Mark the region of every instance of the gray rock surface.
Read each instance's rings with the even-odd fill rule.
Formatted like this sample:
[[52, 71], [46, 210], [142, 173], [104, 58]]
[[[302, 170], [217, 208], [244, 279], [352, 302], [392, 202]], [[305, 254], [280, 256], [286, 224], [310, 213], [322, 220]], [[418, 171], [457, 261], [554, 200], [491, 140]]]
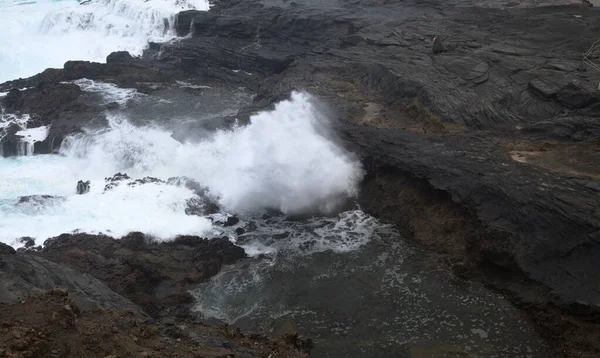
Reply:
[[129, 300], [114, 292], [103, 283], [90, 275], [81, 273], [34, 255], [22, 254], [0, 254], [0, 303], [13, 303], [18, 302], [31, 294], [54, 289], [58, 285], [66, 288], [80, 310], [100, 309], [121, 310], [131, 311], [139, 317], [147, 317], [147, 314]]

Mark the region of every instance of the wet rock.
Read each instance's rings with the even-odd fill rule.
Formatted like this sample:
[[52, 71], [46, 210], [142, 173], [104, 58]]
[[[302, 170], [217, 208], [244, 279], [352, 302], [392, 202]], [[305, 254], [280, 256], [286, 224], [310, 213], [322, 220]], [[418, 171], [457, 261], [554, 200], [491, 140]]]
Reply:
[[10, 246], [6, 244], [0, 242], [0, 255], [12, 254], [16, 254], [16, 250]]
[[190, 34], [192, 26], [193, 21], [196, 16], [202, 13], [201, 11], [193, 10], [182, 11], [182, 12], [178, 13], [175, 19], [175, 28], [177, 36], [183, 37]]
[[30, 237], [22, 237], [17, 241], [24, 245], [25, 248], [32, 248], [34, 245], [35, 247], [35, 239], [34, 239]]
[[165, 182], [170, 185], [181, 186], [193, 191], [196, 195], [201, 196], [205, 196], [207, 193], [207, 188], [203, 187], [196, 181], [192, 179], [185, 177], [172, 177]]
[[120, 172], [110, 177], [106, 177], [104, 181], [108, 184], [105, 185], [104, 192], [105, 192], [112, 189], [116, 186], [120, 184], [120, 182], [132, 179], [125, 173], [120, 173]]
[[161, 44], [156, 42], [149, 42], [148, 45], [150, 50], [159, 51], [161, 47]]
[[21, 141], [20, 137], [15, 134], [24, 128], [16, 124], [12, 124], [7, 128], [0, 130], [0, 135], [3, 135], [0, 139], [0, 143], [2, 151], [2, 156], [4, 157], [19, 156], [19, 146], [21, 145]]
[[229, 216], [225, 221], [223, 224], [224, 227], [228, 227], [236, 225], [241, 220], [235, 216]]
[[32, 195], [28, 196], [19, 196], [17, 204], [40, 205], [51, 205], [58, 204], [66, 199], [63, 197], [48, 195]]
[[137, 179], [129, 183], [128, 182], [128, 186], [135, 186], [152, 183], [158, 183], [162, 184], [166, 183], [162, 180], [154, 177], [143, 177], [145, 178]]
[[289, 237], [290, 233], [288, 232], [283, 232], [281, 233], [272, 235], [272, 236], [275, 240], [279, 240], [284, 239], [288, 237]]
[[76, 190], [76, 194], [81, 195], [88, 193], [90, 189], [90, 181], [85, 181], [79, 180], [77, 184]]
[[186, 207], [185, 212], [187, 215], [191, 215], [204, 216], [218, 213], [220, 211], [220, 207], [215, 203], [206, 197], [194, 197], [186, 200]]
[[18, 89], [13, 87], [3, 99], [3, 105], [7, 111], [16, 111], [21, 110], [24, 104], [23, 93]]
[[129, 52], [125, 51], [115, 51], [117, 52], [113, 52], [107, 56], [106, 61], [107, 64], [129, 64], [134, 59]]

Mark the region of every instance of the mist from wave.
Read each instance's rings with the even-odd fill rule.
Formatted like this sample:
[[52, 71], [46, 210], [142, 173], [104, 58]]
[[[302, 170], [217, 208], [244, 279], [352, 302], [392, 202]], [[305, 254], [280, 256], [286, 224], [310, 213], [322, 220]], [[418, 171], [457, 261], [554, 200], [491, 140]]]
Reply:
[[7, 0], [0, 0], [0, 83], [9, 80], [33, 75], [47, 68], [61, 68], [67, 60], [83, 60], [104, 62], [107, 55], [114, 51], [125, 50], [135, 55], [141, 53], [149, 41], [167, 41], [175, 37], [173, 26], [175, 17], [178, 12], [191, 9], [208, 10], [209, 5], [207, 0], [93, 0], [80, 3], [75, 0], [33, 0], [29, 1]]
[[315, 107], [314, 98], [305, 93], [294, 92], [289, 100], [278, 103], [272, 111], [265, 111], [251, 117], [251, 123], [246, 126], [237, 126], [229, 130], [219, 130], [208, 138], [194, 142], [180, 143], [171, 136], [171, 132], [161, 127], [145, 126], [135, 126], [122, 116], [109, 117], [110, 127], [106, 130], [67, 138], [61, 153], [69, 157], [87, 161], [87, 166], [82, 176], [92, 176], [96, 173], [108, 174], [121, 171], [127, 171], [135, 176], [148, 175], [159, 177], [184, 176], [192, 178], [208, 188], [226, 210], [241, 213], [262, 208], [279, 210], [287, 214], [313, 212], [330, 213], [347, 198], [357, 195], [359, 182], [363, 175], [360, 163], [336, 145], [326, 134], [327, 118]]
[[[336, 145], [327, 134], [328, 118], [317, 109], [314, 98], [305, 93], [293, 93], [290, 99], [277, 104], [273, 110], [259, 113], [251, 117], [250, 124], [214, 132], [211, 136], [195, 141], [182, 143], [174, 139], [164, 126], [134, 125], [122, 113], [109, 116], [109, 128], [68, 137], [62, 147], [60, 156], [48, 155], [0, 159], [3, 177], [0, 183], [0, 240], [13, 245], [16, 238], [28, 236], [40, 239], [77, 230], [121, 236], [130, 231], [140, 230], [163, 240], [181, 234], [200, 235], [211, 233], [212, 227], [207, 218], [186, 214], [186, 201], [195, 195], [187, 188], [158, 183], [135, 186], [123, 185], [104, 194], [104, 178], [123, 171], [133, 178], [151, 176], [163, 179], [186, 176], [204, 186], [225, 212], [247, 215], [266, 209], [274, 209], [287, 214], [313, 213], [331, 213], [349, 198], [356, 196], [363, 172], [359, 162]], [[47, 203], [19, 203], [19, 197], [25, 195], [54, 195], [62, 199]], [[90, 181], [92, 191], [84, 195], [75, 195], [75, 185], [79, 179]], [[131, 96], [130, 92], [123, 92], [122, 96]]]

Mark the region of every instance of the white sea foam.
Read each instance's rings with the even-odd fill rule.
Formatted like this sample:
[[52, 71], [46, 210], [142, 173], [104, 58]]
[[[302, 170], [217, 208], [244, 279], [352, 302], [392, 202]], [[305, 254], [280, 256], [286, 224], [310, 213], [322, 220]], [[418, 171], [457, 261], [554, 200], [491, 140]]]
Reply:
[[169, 132], [158, 128], [133, 126], [124, 118], [110, 117], [111, 128], [104, 132], [86, 136], [75, 137], [65, 143], [63, 153], [71, 157], [86, 158], [89, 171], [108, 173], [127, 170], [137, 176], [146, 174], [163, 177], [184, 175], [195, 179], [207, 187], [226, 209], [238, 213], [263, 208], [278, 209], [285, 213], [331, 212], [344, 200], [357, 194], [357, 185], [363, 174], [359, 163], [339, 148], [323, 134], [327, 119], [315, 108], [309, 95], [304, 93], [293, 93], [291, 99], [277, 104], [273, 111], [260, 113], [252, 117], [250, 125], [216, 133], [212, 137], [200, 142], [182, 144], [174, 140]]
[[41, 126], [34, 128], [26, 129], [16, 132], [16, 135], [22, 137], [22, 141], [33, 144], [33, 143], [43, 141], [47, 138], [48, 134], [48, 126]]
[[49, 67], [61, 68], [67, 60], [86, 60], [104, 62], [107, 55], [113, 51], [124, 50], [139, 55], [149, 41], [166, 41], [175, 37], [173, 29], [174, 17], [179, 11], [191, 9], [207, 10], [209, 5], [207, 0], [92, 0], [81, 6], [76, 0], [41, 0], [31, 3], [19, 5], [12, 0], [0, 0], [0, 79], [0, 83], [14, 78], [31, 76]]
[[[47, 137], [48, 129], [45, 125], [37, 128], [27, 129], [28, 123], [31, 117], [27, 114], [21, 114], [5, 113], [3, 109], [0, 106], [0, 141], [7, 135], [7, 131], [12, 125], [16, 125], [21, 129], [14, 134], [21, 137], [21, 141], [17, 146], [17, 154], [19, 155], [28, 156], [34, 154], [34, 146], [35, 142], [42, 141]], [[3, 145], [0, 145], [0, 158], [3, 154]]]
[[[212, 225], [206, 218], [185, 215], [185, 201], [194, 194], [187, 189], [163, 184], [148, 184], [136, 186], [120, 185], [103, 194], [104, 183], [102, 179], [96, 178], [91, 180], [91, 191], [84, 195], [74, 195], [78, 169], [70, 159], [48, 156], [36, 156], [0, 160], [5, 179], [0, 186], [0, 193], [5, 199], [0, 200], [0, 241], [18, 246], [14, 239], [25, 236], [33, 237], [40, 243], [46, 238], [69, 232], [78, 231], [93, 233], [104, 233], [116, 237], [120, 237], [132, 231], [143, 231], [160, 239], [168, 239], [182, 233], [197, 235], [209, 234]], [[14, 204], [19, 200], [14, 195], [49, 193], [60, 195], [61, 199], [38, 202]], [[30, 165], [37, 164], [40, 170], [23, 173], [18, 161], [29, 161]], [[15, 170], [10, 170], [12, 160]], [[13, 199], [6, 198], [12, 192]]]
[[2, 130], [7, 128], [14, 124], [15, 124], [24, 129], [25, 129], [30, 118], [29, 114], [22, 114], [24, 115], [9, 113], [5, 113], [0, 106], [0, 139], [2, 136]]
[[[288, 213], [329, 212], [344, 199], [355, 195], [363, 172], [359, 163], [329, 140], [325, 134], [326, 118], [316, 109], [310, 96], [303, 93], [294, 93], [290, 100], [279, 103], [273, 111], [260, 113], [252, 117], [249, 125], [219, 132], [199, 142], [181, 143], [172, 138], [170, 131], [150, 126], [138, 127], [119, 116], [109, 117], [110, 127], [104, 131], [77, 135], [67, 139], [61, 151], [63, 156], [37, 156], [25, 158], [1, 159], [0, 198], [4, 203], [0, 210], [0, 241], [6, 242], [25, 235], [42, 239], [58, 233], [79, 230], [110, 233], [117, 237], [131, 230], [141, 230], [165, 239], [178, 234], [202, 234], [212, 229], [206, 219], [185, 214], [184, 203], [192, 194], [188, 189], [156, 184], [133, 187], [124, 186], [116, 191], [102, 194], [103, 178], [123, 171], [134, 177], [153, 176], [165, 179], [174, 176], [187, 176], [207, 187], [227, 211], [240, 213], [272, 208]], [[66, 196], [65, 202], [36, 209], [35, 216], [14, 204], [18, 196], [37, 194]], [[81, 179], [91, 181], [92, 193], [78, 196], [74, 194], [76, 182]]]
[[245, 249], [249, 256], [256, 256], [264, 254], [277, 254], [309, 255], [317, 252], [332, 251], [338, 253], [353, 251], [367, 244], [376, 230], [384, 227], [378, 220], [360, 210], [349, 210], [341, 213], [335, 217], [315, 217], [301, 221], [290, 221], [285, 218], [274, 218], [267, 221], [256, 220], [257, 229], [237, 239], [236, 243]]
[[136, 89], [130, 88], [121, 88], [114, 84], [86, 79], [80, 79], [66, 83], [72, 83], [78, 85], [83, 91], [100, 94], [106, 103], [114, 102], [123, 105], [134, 98], [142, 96], [142, 94], [137, 92]]

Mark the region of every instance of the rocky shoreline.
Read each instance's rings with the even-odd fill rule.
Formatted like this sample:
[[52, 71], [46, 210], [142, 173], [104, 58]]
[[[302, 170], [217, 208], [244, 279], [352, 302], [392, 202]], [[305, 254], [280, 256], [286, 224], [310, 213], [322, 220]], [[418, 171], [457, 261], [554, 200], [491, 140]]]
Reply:
[[[219, 0], [209, 12], [186, 12], [179, 15], [177, 25], [179, 35], [187, 37], [170, 44], [152, 44], [140, 59], [125, 53], [112, 53], [105, 64], [69, 61], [63, 69], [50, 69], [34, 77], [0, 84], [5, 112], [29, 114], [37, 124], [51, 126], [47, 140], [35, 144], [36, 153], [55, 152], [64, 138], [86, 126], [103, 125], [105, 112], [118, 104], [90, 102], [78, 87], [64, 82], [85, 78], [109, 82], [150, 95], [182, 82], [245, 87], [257, 95], [253, 102], [234, 116], [243, 122], [253, 113], [288, 97], [292, 90], [308, 91], [330, 106], [336, 121], [331, 127], [342, 144], [361, 158], [367, 172], [358, 201], [366, 212], [397, 225], [403, 233], [425, 247], [440, 254], [440, 265], [447, 265], [463, 278], [481, 281], [505, 295], [531, 318], [559, 357], [594, 357], [600, 354], [599, 290], [597, 277], [600, 270], [600, 180], [599, 70], [581, 59], [596, 39], [600, 13], [584, 4], [568, 2], [534, 2], [436, 1], [424, 3], [376, 0], [342, 1], [257, 1]], [[136, 299], [130, 296], [129, 281], [110, 276], [127, 262], [128, 245], [141, 245], [140, 266], [155, 259], [152, 252], [161, 249], [141, 243], [139, 234], [133, 234], [130, 241], [58, 239], [69, 245], [54, 253], [51, 245], [30, 258], [46, 258], [94, 276], [155, 315], [171, 304], [185, 302], [185, 297], [177, 296], [167, 304], [149, 293], [162, 284], [132, 281]], [[173, 289], [178, 281], [197, 282], [214, 274], [228, 257], [222, 250], [213, 266], [201, 267], [194, 278], [172, 278], [166, 285]], [[433, 55], [430, 41], [437, 36], [444, 42], [445, 52]], [[4, 153], [15, 152], [10, 128], [2, 141]], [[232, 116], [221, 118], [214, 126], [230, 126]], [[116, 260], [107, 267], [102, 257]], [[63, 249], [75, 253], [64, 258]], [[175, 296], [186, 290], [180, 285]]]
[[191, 318], [189, 311], [193, 300], [187, 291], [194, 283], [202, 282], [217, 273], [221, 265], [245, 257], [244, 250], [231, 244], [228, 240], [206, 239], [195, 237], [182, 237], [164, 244], [154, 243], [140, 233], [133, 233], [119, 240], [107, 237], [82, 234], [60, 236], [47, 241], [43, 250], [23, 250], [19, 253], [4, 244], [0, 245], [0, 355], [8, 357], [78, 357], [82, 356], [121, 357], [307, 357], [313, 343], [292, 333], [276, 340], [257, 334], [247, 335], [226, 325], [218, 326], [205, 325]]

